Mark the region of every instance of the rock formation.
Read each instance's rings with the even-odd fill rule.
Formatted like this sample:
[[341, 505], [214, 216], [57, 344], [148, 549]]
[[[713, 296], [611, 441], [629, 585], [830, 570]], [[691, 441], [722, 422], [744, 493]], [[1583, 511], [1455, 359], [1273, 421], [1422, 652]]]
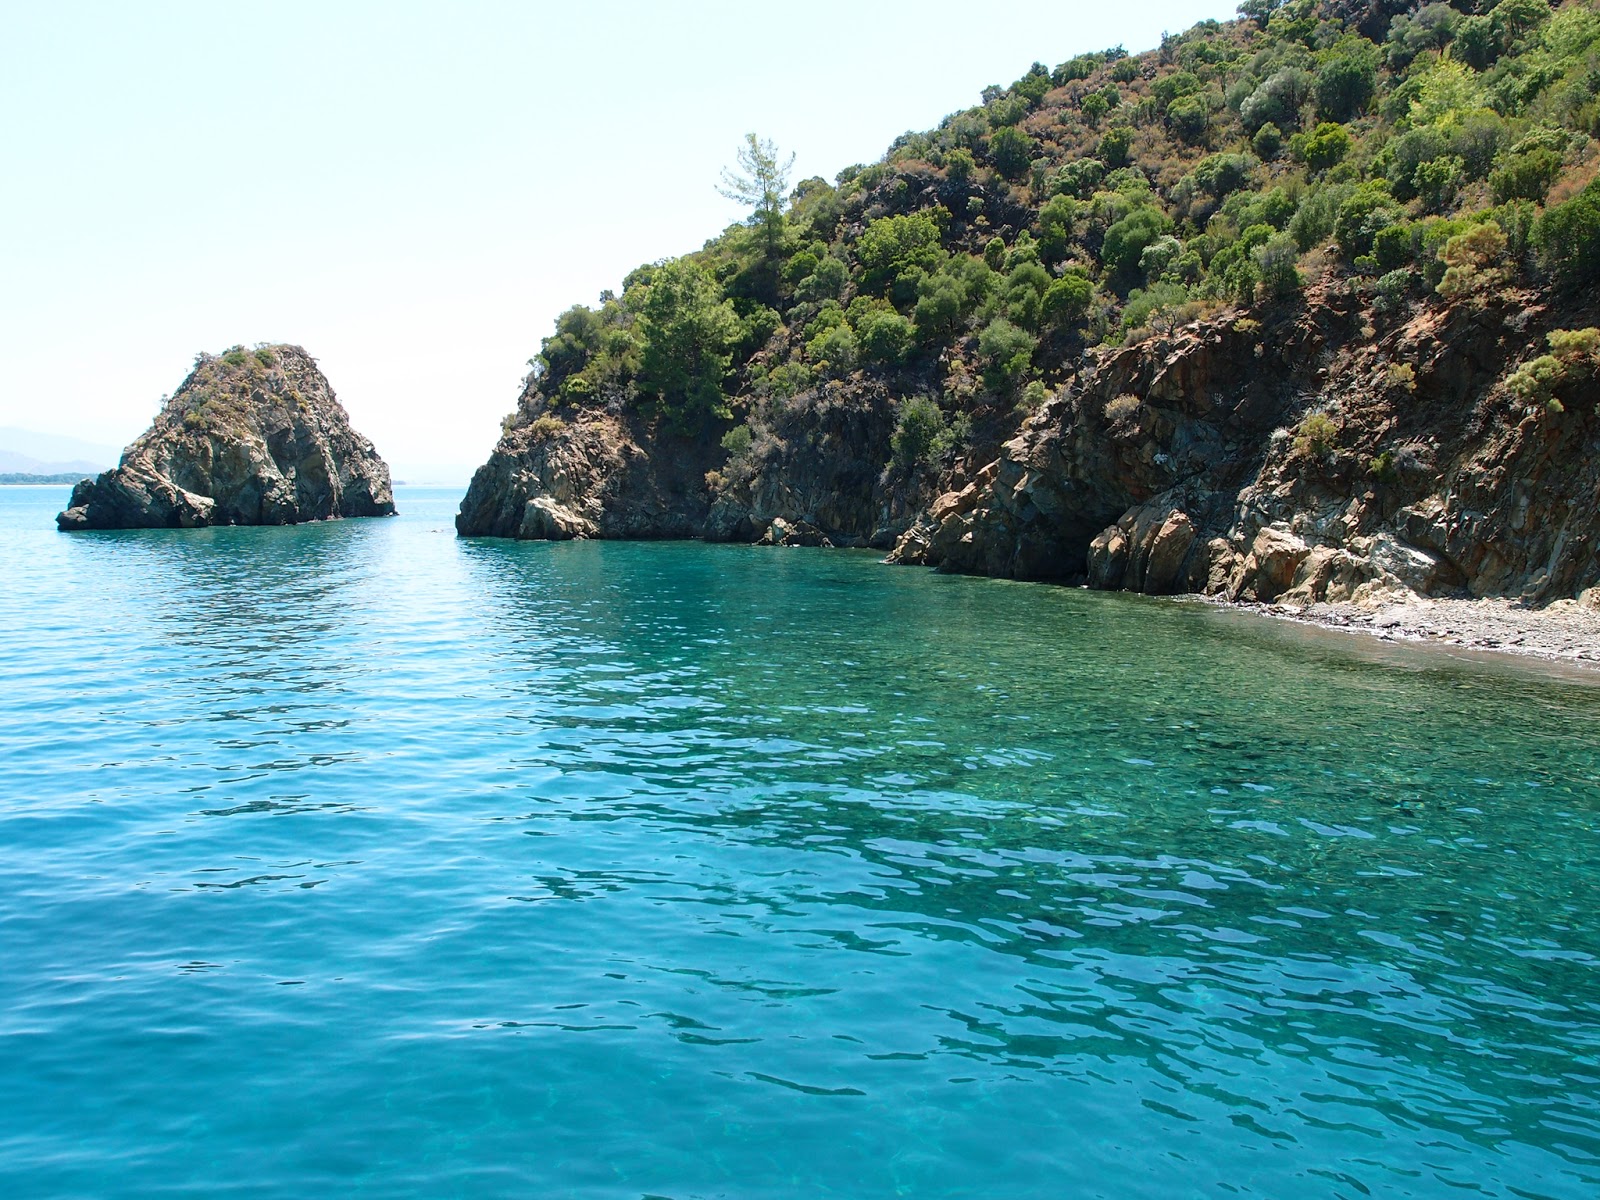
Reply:
[[999, 406], [972, 430], [971, 446], [998, 448], [949, 463], [939, 475], [895, 467], [891, 440], [898, 401], [867, 375], [826, 383], [786, 404], [778, 438], [731, 454], [714, 438], [657, 434], [643, 415], [570, 408], [554, 417], [532, 384], [489, 463], [478, 472], [456, 522], [460, 533], [527, 538], [692, 537], [789, 545], [893, 546], [889, 561], [1018, 578], [1083, 582], [1095, 588], [1299, 604], [1416, 595], [1510, 596], [1538, 604], [1576, 595], [1600, 582], [1600, 424], [1595, 370], [1574, 373], [1563, 402], [1531, 404], [1507, 384], [1517, 367], [1541, 354], [1551, 330], [1597, 323], [1592, 304], [1526, 291], [1384, 311], [1358, 292], [1333, 283], [1291, 307], [1226, 310], [1166, 334], [1086, 355], [1078, 371], [1026, 420]]
[[732, 458], [715, 435], [685, 436], [648, 421], [642, 414], [567, 406], [554, 415], [535, 382], [530, 382], [489, 461], [475, 475], [456, 520], [459, 534], [541, 540], [575, 538], [688, 538], [801, 545], [872, 546], [888, 550], [925, 506], [927, 481], [885, 468], [894, 426], [894, 403], [881, 384], [862, 380], [829, 382], [784, 408], [773, 440]]
[[1510, 596], [1537, 603], [1575, 596], [1600, 580], [1600, 427], [1593, 365], [1574, 373], [1565, 400], [1532, 404], [1507, 384], [1517, 365], [1540, 354], [1552, 329], [1596, 323], [1596, 311], [1527, 293], [1387, 315], [1327, 290], [1299, 309], [1277, 311], [1267, 326], [1234, 312], [1100, 356], [1044, 406], [975, 479], [939, 499], [893, 551], [892, 561], [1023, 578], [1081, 580], [1094, 587], [1154, 593], [1197, 592], [1237, 600], [1299, 603], [1375, 599], [1391, 594]]
[[61, 530], [289, 524], [342, 517], [387, 516], [395, 512], [388, 468], [367, 439], [355, 431], [316, 362], [299, 346], [275, 345], [249, 351], [236, 347], [219, 356], [204, 355], [146, 432], [124, 451], [119, 466], [75, 486], [68, 508], [56, 518]]

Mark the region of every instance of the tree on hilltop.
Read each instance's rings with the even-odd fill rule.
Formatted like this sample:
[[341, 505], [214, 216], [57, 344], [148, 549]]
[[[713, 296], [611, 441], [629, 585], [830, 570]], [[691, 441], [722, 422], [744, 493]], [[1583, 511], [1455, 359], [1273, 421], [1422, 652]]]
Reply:
[[724, 168], [718, 193], [752, 208], [750, 223], [761, 226], [765, 234], [766, 249], [769, 260], [776, 257], [780, 246], [789, 179], [795, 157], [792, 153], [781, 162], [779, 150], [770, 139], [761, 139], [753, 132], [746, 135], [744, 144], [737, 153], [737, 170]]

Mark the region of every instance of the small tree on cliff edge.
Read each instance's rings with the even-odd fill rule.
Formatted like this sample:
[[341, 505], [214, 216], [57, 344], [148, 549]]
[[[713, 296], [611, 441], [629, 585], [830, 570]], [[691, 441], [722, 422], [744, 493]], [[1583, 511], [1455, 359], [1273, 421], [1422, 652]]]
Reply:
[[769, 262], [777, 258], [782, 236], [783, 212], [787, 199], [789, 179], [795, 156], [791, 155], [780, 163], [779, 150], [770, 139], [761, 139], [752, 131], [746, 135], [744, 144], [737, 153], [737, 170], [724, 168], [718, 193], [752, 208], [750, 224], [762, 226], [765, 236], [765, 247]]

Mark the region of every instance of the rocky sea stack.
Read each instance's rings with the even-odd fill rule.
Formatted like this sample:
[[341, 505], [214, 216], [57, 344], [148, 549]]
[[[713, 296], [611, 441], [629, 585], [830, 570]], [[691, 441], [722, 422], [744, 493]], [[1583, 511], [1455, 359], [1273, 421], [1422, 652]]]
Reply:
[[148, 430], [125, 450], [118, 467], [76, 484], [68, 508], [56, 518], [61, 530], [196, 527], [219, 525], [281, 525], [336, 518], [386, 516], [395, 514], [389, 470], [368, 439], [356, 432], [315, 361], [299, 346], [275, 345], [248, 350], [237, 346], [218, 356], [203, 355]]

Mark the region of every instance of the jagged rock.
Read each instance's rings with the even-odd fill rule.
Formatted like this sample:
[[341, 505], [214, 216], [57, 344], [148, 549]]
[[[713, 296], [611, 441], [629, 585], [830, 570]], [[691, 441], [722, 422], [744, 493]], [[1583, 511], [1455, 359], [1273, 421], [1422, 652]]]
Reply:
[[[1504, 385], [1507, 374], [1541, 347], [1548, 330], [1600, 324], [1593, 299], [1505, 292], [1460, 305], [1435, 298], [1386, 315], [1335, 280], [1310, 291], [1301, 305], [1229, 310], [1133, 344], [1091, 351], [1024, 421], [1008, 405], [980, 402], [964, 415], [984, 422], [985, 456], [916, 468], [887, 465], [900, 401], [870, 372], [820, 382], [779, 404], [766, 400], [749, 447], [731, 458], [713, 428], [689, 438], [661, 430], [617, 396], [598, 406], [552, 409], [534, 380], [456, 520], [461, 533], [516, 537], [660, 537], [892, 546], [888, 561], [1026, 579], [1088, 580], [1091, 586], [1164, 593], [1192, 590], [1232, 598], [1304, 605], [1413, 591], [1431, 595], [1507, 595], [1542, 604], [1600, 583], [1600, 417], [1593, 404], [1570, 404], [1562, 412], [1526, 410]], [[1315, 412], [1332, 435], [1305, 437], [1305, 420]], [[952, 358], [950, 380], [977, 382]]]
[[[1083, 570], [1091, 586], [1158, 592], [1192, 589], [1226, 597], [1301, 604], [1412, 592], [1428, 595], [1510, 595], [1535, 604], [1577, 594], [1600, 578], [1600, 418], [1591, 404], [1531, 414], [1503, 386], [1511, 369], [1542, 346], [1546, 330], [1600, 323], [1594, 303], [1510, 293], [1472, 306], [1433, 301], [1396, 321], [1363, 309], [1333, 290], [1312, 295], [1302, 310], [1267, 310], [1260, 325], [1233, 310], [1161, 337], [1095, 355], [1001, 450], [976, 498], [958, 484], [938, 503], [951, 512], [930, 529], [922, 521], [890, 558], [946, 569], [1032, 578], [1067, 578]], [[1332, 442], [1314, 444], [1296, 434], [1308, 412], [1331, 414]], [[1402, 385], [1389, 370], [1397, 362], [1414, 367]], [[1388, 328], [1374, 337], [1368, 322]]]
[[525, 523], [528, 502], [547, 497], [593, 527], [588, 536], [607, 538], [700, 537], [716, 541], [757, 541], [779, 517], [792, 526], [811, 526], [833, 545], [889, 547], [909, 528], [935, 493], [929, 472], [887, 469], [895, 425], [894, 400], [875, 379], [859, 378], [821, 383], [774, 413], [779, 437], [764, 439], [733, 464], [719, 442], [724, 428], [710, 426], [689, 436], [636, 410], [552, 405], [532, 378], [492, 455], [475, 475], [455, 522], [462, 536], [543, 538], [560, 533], [541, 521]]
[[145, 433], [126, 449], [118, 467], [78, 484], [57, 522], [61, 530], [289, 524], [342, 517], [385, 516], [395, 512], [388, 468], [368, 440], [355, 431], [316, 362], [298, 346], [280, 345], [203, 357]]
[[1285, 531], [1268, 527], [1258, 531], [1247, 555], [1237, 568], [1230, 586], [1231, 598], [1243, 598], [1269, 602], [1275, 600], [1293, 585], [1299, 566], [1309, 557], [1310, 549], [1301, 539]]
[[1125, 577], [1128, 555], [1128, 539], [1120, 526], [1114, 525], [1104, 530], [1090, 544], [1087, 568], [1089, 585], [1098, 590], [1117, 590], [1121, 588]]
[[546, 496], [537, 496], [527, 501], [517, 537], [528, 540], [569, 540], [593, 537], [596, 532], [595, 524]]
[[820, 528], [803, 521], [788, 521], [781, 517], [775, 517], [757, 544], [791, 547], [800, 546], [832, 548], [834, 544]]
[[1143, 591], [1153, 594], [1171, 593], [1179, 584], [1187, 557], [1196, 540], [1196, 531], [1189, 517], [1184, 512], [1173, 512], [1167, 516], [1151, 537], [1145, 556], [1144, 567]]
[[1188, 577], [1184, 569], [1197, 539], [1194, 525], [1186, 513], [1155, 503], [1128, 511], [1115, 526], [1108, 527], [1089, 544], [1087, 571], [1089, 586], [1102, 590], [1124, 589], [1155, 594], [1170, 594]]

